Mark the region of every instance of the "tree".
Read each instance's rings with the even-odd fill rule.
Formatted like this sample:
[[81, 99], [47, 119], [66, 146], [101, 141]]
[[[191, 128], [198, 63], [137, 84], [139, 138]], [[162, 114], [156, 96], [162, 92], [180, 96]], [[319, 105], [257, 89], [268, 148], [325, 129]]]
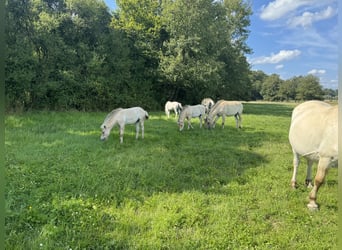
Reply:
[[329, 89], [325, 88], [324, 90], [323, 88], [324, 98], [326, 100], [337, 100], [338, 96], [338, 91], [337, 89], [333, 90], [335, 89]]
[[38, 63], [37, 58], [31, 55], [35, 48], [34, 47], [33, 40], [35, 39], [33, 21], [36, 17], [31, 8], [32, 6], [30, 1], [7, 1], [5, 7], [5, 23], [6, 21], [5, 30], [6, 57], [5, 62], [5, 89], [6, 105], [7, 109], [21, 110], [26, 106], [31, 105], [32, 101], [31, 94], [31, 85], [35, 79], [35, 69]]
[[268, 76], [265, 81], [262, 87], [261, 93], [263, 97], [264, 100], [271, 101], [277, 101], [281, 100], [281, 98], [279, 94], [279, 90], [281, 85], [283, 82], [283, 80], [281, 80], [279, 75], [275, 74], [271, 74], [273, 75]]
[[296, 93], [296, 100], [314, 100], [314, 99], [318, 100], [322, 100], [323, 98], [323, 94], [324, 94], [318, 78], [312, 75], [307, 75], [309, 76], [300, 77], [298, 83], [298, 85]]
[[268, 76], [267, 74], [260, 70], [256, 70], [258, 71], [252, 71], [250, 72], [251, 90], [251, 99], [254, 100], [259, 100], [263, 99], [263, 97], [261, 93], [262, 91], [262, 87], [265, 80]]
[[250, 95], [249, 67], [245, 55], [251, 51], [246, 44], [248, 34], [249, 16], [251, 12], [250, 6], [242, 0], [224, 1], [200, 0], [191, 1], [181, 0], [141, 0], [117, 0], [118, 9], [111, 14], [103, 1], [93, 0], [15, 0], [6, 2], [6, 53], [5, 83], [7, 109], [76, 109], [81, 110], [108, 109], [118, 106], [126, 106], [141, 105], [148, 109], [159, 109], [167, 99], [178, 99], [183, 102], [196, 103], [205, 96], [229, 99], [248, 99]]
[[130, 82], [131, 76], [130, 68], [133, 63], [129, 56], [129, 49], [125, 35], [120, 32], [109, 27], [111, 16], [104, 2], [93, 0], [46, 0], [24, 1], [15, 0], [6, 2], [6, 44], [7, 48], [5, 89], [6, 91], [7, 109], [103, 109], [107, 110], [115, 105], [123, 103], [117, 91], [123, 82]]
[[158, 78], [158, 73], [157, 69], [159, 64], [158, 62], [159, 52], [162, 42], [166, 35], [161, 26], [160, 16], [161, 12], [160, 5], [160, 1], [154, 0], [153, 1], [147, 0], [137, 1], [139, 0], [117, 0], [118, 9], [115, 13], [111, 23], [111, 27], [122, 32], [127, 36], [130, 49], [130, 57], [134, 63], [131, 65], [130, 70], [132, 77], [129, 82], [123, 83], [129, 86], [128, 87], [130, 93], [124, 98], [131, 98], [132, 103], [135, 99], [135, 104], [142, 104], [148, 100], [155, 109], [157, 106], [156, 101]]
[[280, 85], [279, 92], [280, 99], [283, 100], [287, 101], [291, 100], [295, 100], [298, 84], [300, 77], [294, 77], [285, 81]]
[[163, 43], [165, 45], [160, 58], [160, 70], [162, 75], [167, 83], [165, 84], [170, 91], [167, 95], [169, 98], [178, 97], [183, 98], [189, 102], [198, 102], [201, 97], [207, 95], [215, 98], [243, 98], [248, 95], [249, 85], [248, 73], [249, 69], [244, 53], [249, 51], [245, 43], [247, 31], [242, 28], [249, 24], [249, 18], [250, 10], [247, 5], [243, 5], [241, 1], [234, 1], [214, 2], [206, 0], [198, 0], [190, 2], [185, 0], [180, 0], [176, 1], [163, 1], [163, 19], [165, 26], [170, 38]]

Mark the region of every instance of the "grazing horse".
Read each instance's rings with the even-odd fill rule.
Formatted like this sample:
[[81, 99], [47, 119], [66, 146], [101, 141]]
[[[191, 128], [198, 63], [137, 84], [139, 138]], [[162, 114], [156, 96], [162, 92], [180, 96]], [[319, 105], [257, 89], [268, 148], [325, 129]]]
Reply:
[[205, 106], [206, 110], [206, 114], [208, 114], [213, 106], [214, 106], [214, 101], [210, 98], [204, 98], [201, 102], [201, 104]]
[[338, 161], [338, 106], [331, 106], [331, 105], [321, 101], [308, 101], [299, 105], [293, 110], [289, 132], [289, 141], [292, 147], [293, 155], [293, 165], [294, 167], [292, 179], [291, 178], [292, 187], [296, 188], [296, 176], [301, 155], [307, 159], [307, 168], [306, 185], [311, 186], [311, 172], [313, 162], [318, 162], [317, 172], [315, 177], [313, 189], [310, 191], [308, 207], [311, 210], [319, 209], [316, 203], [317, 193], [324, 180], [329, 167], [337, 165]]
[[236, 126], [237, 128], [241, 128], [242, 118], [243, 106], [241, 102], [235, 101], [231, 101], [219, 100], [211, 109], [206, 119], [206, 121], [208, 128], [214, 128], [217, 120], [221, 115], [222, 117], [222, 128], [224, 128], [225, 118], [227, 116], [234, 116], [236, 121]]
[[203, 117], [205, 114], [205, 106], [200, 104], [198, 105], [191, 106], [189, 105], [185, 106], [181, 113], [180, 114], [178, 121], [179, 130], [182, 131], [184, 127], [184, 120], [187, 119], [188, 126], [188, 130], [190, 127], [193, 128], [190, 121], [192, 117], [199, 117], [200, 123], [200, 129], [202, 126], [202, 121]]
[[174, 101], [170, 102], [172, 101], [167, 101], [165, 105], [165, 113], [169, 119], [170, 115], [170, 111], [173, 110], [175, 114], [175, 117], [180, 114], [180, 113], [183, 108], [181, 104], [181, 103]]
[[140, 107], [133, 107], [131, 108], [124, 109], [122, 108], [118, 108], [110, 112], [106, 117], [102, 125], [101, 126], [102, 132], [101, 136], [101, 140], [106, 140], [110, 134], [112, 128], [117, 124], [118, 124], [120, 131], [120, 143], [123, 143], [123, 139], [124, 129], [126, 124], [136, 124], [136, 139], [138, 139], [139, 131], [139, 125], [141, 128], [141, 135], [144, 139], [144, 121], [148, 119], [148, 114], [145, 110]]

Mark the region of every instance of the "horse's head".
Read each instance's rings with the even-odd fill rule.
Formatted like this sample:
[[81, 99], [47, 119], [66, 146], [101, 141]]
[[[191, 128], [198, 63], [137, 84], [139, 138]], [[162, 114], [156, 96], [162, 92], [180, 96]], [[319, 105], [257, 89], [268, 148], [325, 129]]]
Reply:
[[207, 117], [204, 119], [206, 128], [210, 129], [214, 127], [213, 120], [208, 117]]
[[177, 125], [178, 123], [179, 131], [182, 131], [184, 127], [184, 121], [182, 121], [178, 120]]
[[106, 125], [101, 125], [101, 131], [102, 129], [101, 138], [100, 138], [103, 142], [103, 140], [107, 140], [110, 133], [110, 129], [108, 129]]

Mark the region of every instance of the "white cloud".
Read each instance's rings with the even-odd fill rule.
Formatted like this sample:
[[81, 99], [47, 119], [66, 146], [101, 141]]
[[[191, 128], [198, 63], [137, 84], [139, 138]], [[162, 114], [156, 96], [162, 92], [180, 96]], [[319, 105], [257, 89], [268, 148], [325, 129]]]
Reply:
[[317, 2], [317, 0], [276, 0], [272, 2], [270, 2], [266, 7], [265, 4], [262, 8], [261, 15], [260, 13], [260, 18], [264, 20], [275, 20], [280, 18], [292, 11], [293, 11], [302, 6], [309, 5], [313, 3], [313, 2]]
[[299, 26], [306, 27], [313, 25], [311, 24], [317, 21], [328, 19], [333, 16], [337, 13], [331, 6], [328, 6], [326, 9], [319, 12], [313, 12], [315, 13], [309, 12], [304, 12], [301, 16], [297, 16], [289, 20], [288, 23], [290, 27], [295, 27]]
[[280, 65], [276, 65], [275, 68], [276, 69], [281, 69], [285, 66], [282, 64], [278, 64]]
[[300, 55], [301, 53], [301, 51], [296, 49], [294, 50], [280, 50], [277, 54], [273, 54], [272, 52], [271, 56], [264, 56], [256, 58], [251, 60], [251, 63], [255, 65], [258, 64], [276, 64], [286, 60], [290, 60]]
[[326, 70], [322, 69], [313, 69], [309, 71], [308, 70], [308, 74], [316, 75], [320, 75], [318, 74], [322, 75], [326, 73]]

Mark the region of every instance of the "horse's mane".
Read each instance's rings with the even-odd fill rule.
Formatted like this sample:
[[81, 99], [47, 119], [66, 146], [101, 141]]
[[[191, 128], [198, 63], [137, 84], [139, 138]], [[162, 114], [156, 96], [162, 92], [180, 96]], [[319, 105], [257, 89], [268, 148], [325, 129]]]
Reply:
[[113, 110], [106, 116], [106, 117], [103, 123], [103, 125], [106, 125], [115, 115], [116, 114], [120, 111], [122, 110], [122, 108], [118, 108]]

